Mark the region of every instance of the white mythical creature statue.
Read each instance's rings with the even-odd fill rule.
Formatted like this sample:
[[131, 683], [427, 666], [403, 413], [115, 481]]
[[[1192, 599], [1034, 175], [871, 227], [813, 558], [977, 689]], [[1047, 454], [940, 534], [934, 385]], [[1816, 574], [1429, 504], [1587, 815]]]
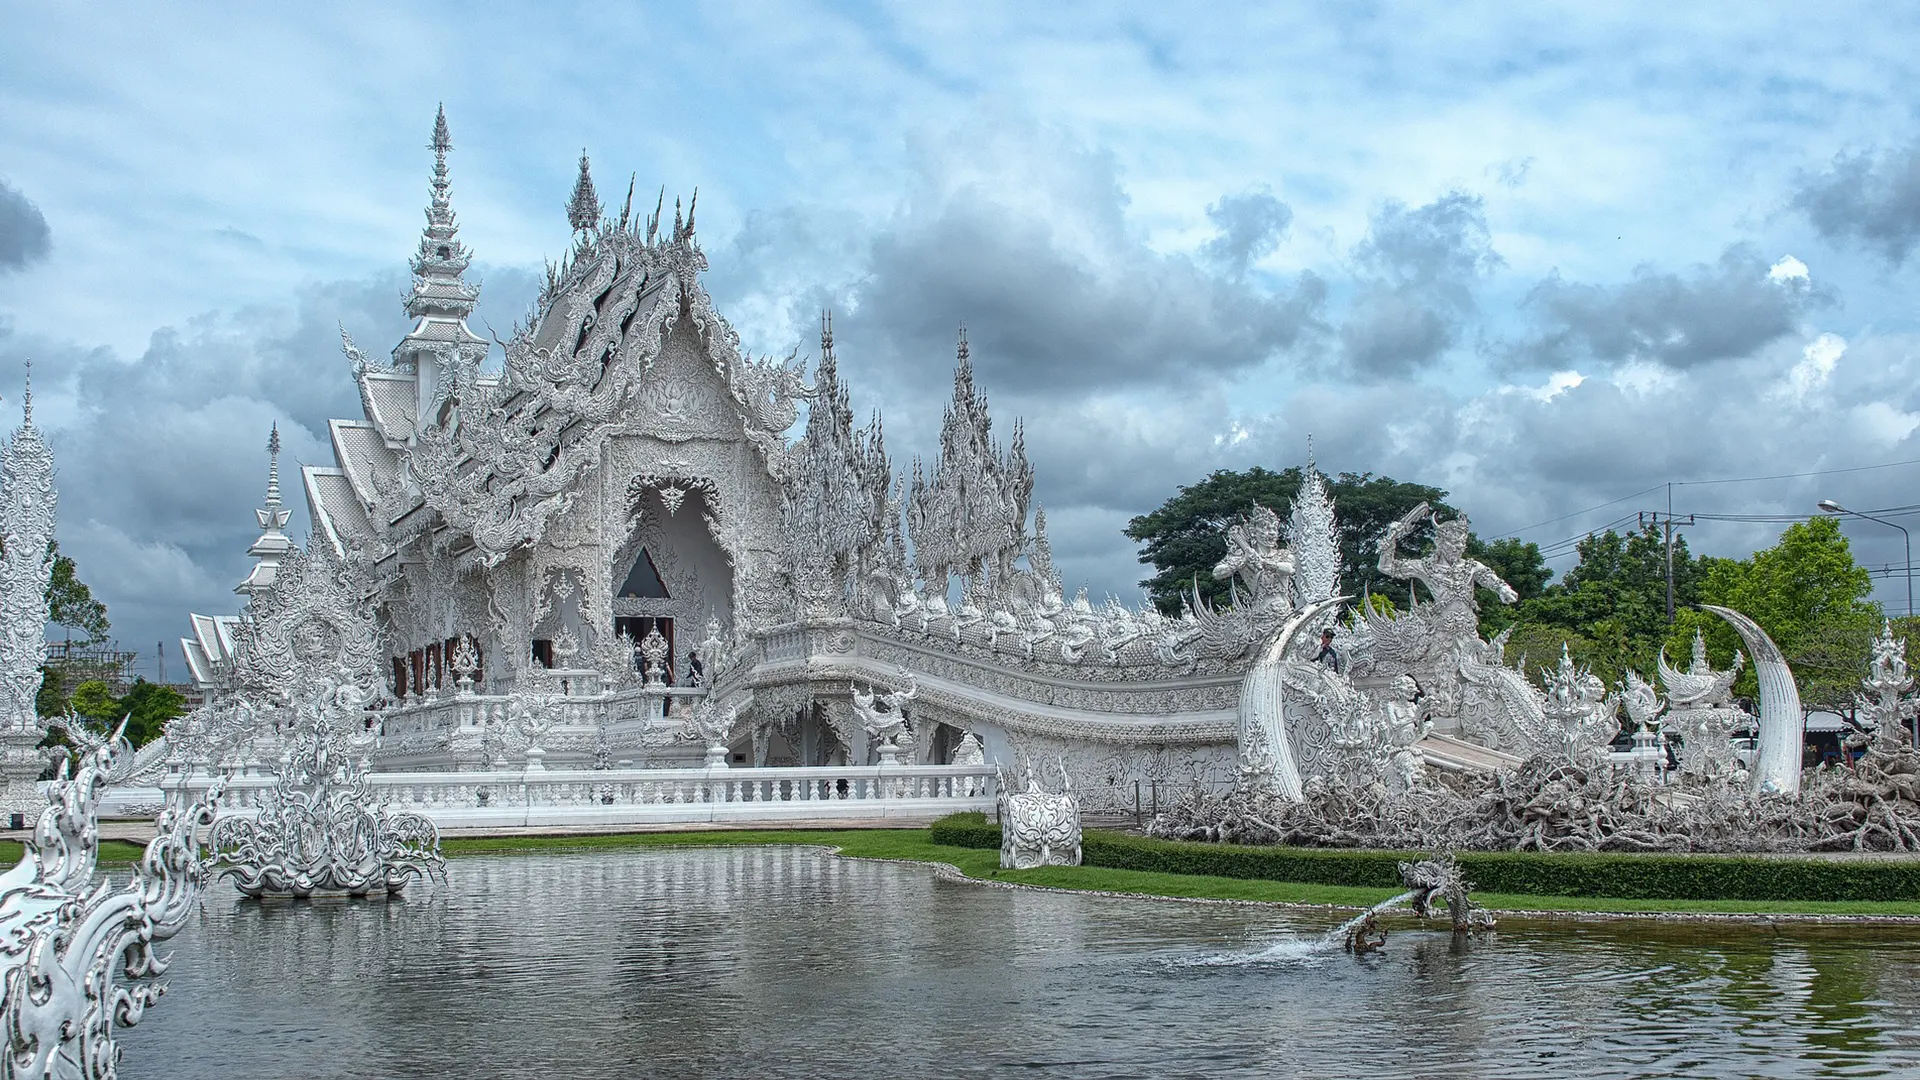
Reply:
[[[1526, 756], [1547, 750], [1552, 743], [1537, 694], [1523, 674], [1500, 663], [1496, 646], [1479, 637], [1477, 588], [1489, 588], [1504, 604], [1517, 601], [1517, 593], [1488, 566], [1466, 555], [1470, 526], [1464, 517], [1438, 522], [1430, 506], [1424, 502], [1390, 525], [1381, 543], [1378, 567], [1385, 576], [1424, 584], [1433, 602], [1414, 606], [1393, 619], [1368, 611], [1361, 626], [1374, 675], [1413, 674], [1430, 699], [1436, 728], [1446, 734], [1460, 734], [1501, 750]], [[1425, 520], [1434, 520], [1435, 546], [1431, 556], [1403, 558], [1398, 545]]]
[[1281, 527], [1277, 513], [1258, 504], [1244, 519], [1229, 527], [1226, 537], [1227, 555], [1212, 569], [1215, 580], [1232, 582], [1236, 591], [1244, 594], [1256, 610], [1282, 615], [1293, 609], [1292, 583], [1296, 568], [1291, 552], [1280, 545]]
[[1704, 636], [1697, 630], [1693, 639], [1691, 660], [1687, 671], [1678, 671], [1669, 664], [1663, 647], [1657, 658], [1659, 677], [1669, 701], [1668, 725], [1680, 734], [1680, 767], [1684, 774], [1709, 781], [1731, 779], [1744, 771], [1734, 753], [1730, 732], [1752, 723], [1752, 716], [1733, 704], [1731, 688], [1745, 666], [1744, 656], [1736, 650], [1731, 667], [1723, 671], [1713, 669], [1708, 660]]
[[121, 725], [106, 741], [85, 748], [79, 773], [68, 780], [64, 763], [51, 785], [19, 864], [0, 877], [0, 972], [5, 984], [0, 1019], [7, 1045], [0, 1052], [0, 1076], [53, 1080], [112, 1080], [122, 1053], [113, 1036], [114, 1026], [133, 1026], [167, 988], [150, 980], [167, 972], [168, 960], [154, 953], [153, 944], [174, 937], [195, 911], [208, 875], [200, 856], [200, 830], [212, 820], [211, 802], [220, 796], [218, 784], [192, 807], [164, 809], [155, 823], [156, 833], [124, 889], [94, 882], [98, 842], [97, 801], [119, 763], [132, 756]]
[[1603, 682], [1588, 669], [1576, 667], [1565, 644], [1557, 667], [1542, 672], [1547, 689], [1547, 699], [1543, 711], [1551, 731], [1558, 739], [1557, 756], [1577, 767], [1589, 769], [1605, 764], [1610, 746], [1619, 733], [1618, 698], [1608, 693]]
[[1888, 620], [1874, 643], [1869, 676], [1861, 682], [1867, 694], [1856, 695], [1857, 710], [1865, 727], [1872, 732], [1871, 748], [1878, 754], [1898, 754], [1913, 747], [1910, 726], [1920, 705], [1909, 692], [1916, 685], [1905, 659], [1905, 639], [1895, 638]]
[[1030, 767], [1028, 789], [1025, 793], [1009, 793], [1002, 776], [999, 812], [1002, 828], [1001, 868], [1026, 869], [1050, 865], [1080, 865], [1082, 861], [1082, 835], [1078, 801], [1072, 792], [1070, 777], [1063, 763], [1060, 769], [1063, 789], [1057, 794], [1042, 791]]
[[224, 815], [214, 822], [208, 837], [210, 863], [249, 897], [305, 897], [317, 894], [398, 894], [413, 876], [445, 878], [437, 828], [424, 814], [392, 810], [372, 792], [364, 767], [340, 730], [323, 716], [316, 714], [295, 738], [282, 762], [275, 787], [267, 793], [254, 816]]
[[857, 684], [851, 684], [853, 713], [877, 751], [880, 765], [898, 765], [901, 751], [911, 750], [913, 737], [904, 706], [918, 696], [919, 689], [915, 677], [903, 669], [899, 674], [906, 683], [905, 689], [881, 693], [871, 686], [863, 693]]

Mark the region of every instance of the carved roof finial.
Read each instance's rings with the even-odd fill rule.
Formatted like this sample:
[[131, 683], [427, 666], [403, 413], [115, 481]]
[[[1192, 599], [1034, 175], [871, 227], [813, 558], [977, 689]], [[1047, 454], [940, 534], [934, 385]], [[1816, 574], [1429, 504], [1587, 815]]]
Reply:
[[25, 363], [25, 379], [23, 391], [23, 426], [32, 428], [31, 358], [26, 358]]
[[1316, 470], [1316, 465], [1313, 446], [1313, 437], [1310, 431], [1306, 436], [1307, 448], [1306, 466], [1307, 472], [1311, 473]]
[[252, 597], [270, 588], [276, 579], [283, 559], [296, 549], [292, 541], [284, 532], [292, 512], [284, 507], [281, 496], [278, 466], [278, 457], [281, 447], [276, 421], [272, 426], [267, 447], [270, 457], [267, 491], [263, 507], [255, 511], [260, 533], [248, 550], [248, 554], [255, 559], [255, 565], [247, 577], [235, 588], [235, 592]]
[[823, 309], [822, 316], [821, 348], [824, 359], [830, 358], [834, 345], [830, 309]]
[[585, 232], [594, 228], [601, 220], [602, 210], [590, 173], [590, 165], [587, 151], [583, 147], [578, 164], [578, 175], [566, 208], [569, 223], [575, 232]]
[[432, 140], [428, 147], [435, 151], [438, 158], [444, 161], [444, 155], [453, 148], [444, 110], [444, 103], [440, 103], [437, 111]]
[[270, 458], [269, 475], [266, 494], [266, 506], [276, 509], [281, 505], [281, 497], [278, 464], [278, 458], [281, 448], [281, 442], [276, 421], [272, 425], [268, 447]]
[[429, 315], [460, 319], [470, 316], [479, 291], [461, 278], [472, 257], [458, 238], [457, 219], [451, 207], [449, 172], [446, 157], [452, 146], [443, 105], [437, 111], [430, 148], [434, 151], [435, 163], [430, 183], [431, 197], [426, 213], [427, 223], [410, 265], [416, 281], [405, 305], [408, 315], [418, 318]]
[[627, 230], [630, 222], [634, 191], [637, 180], [637, 172], [630, 175], [630, 183], [620, 218], [619, 227], [623, 232]]

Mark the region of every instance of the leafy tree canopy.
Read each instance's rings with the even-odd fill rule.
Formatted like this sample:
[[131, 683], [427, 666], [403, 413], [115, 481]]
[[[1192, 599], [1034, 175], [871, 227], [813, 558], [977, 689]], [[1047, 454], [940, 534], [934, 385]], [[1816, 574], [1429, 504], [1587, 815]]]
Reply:
[[[1872, 588], [1870, 573], [1855, 562], [1850, 547], [1835, 518], [1820, 517], [1789, 525], [1775, 545], [1744, 560], [1703, 559], [1705, 572], [1699, 585], [1700, 601], [1733, 608], [1753, 618], [1774, 640], [1794, 670], [1805, 706], [1851, 714], [1854, 696], [1871, 654], [1871, 641], [1881, 627], [1882, 609], [1867, 600]], [[1722, 621], [1705, 612], [1676, 622], [1674, 638], [1690, 639], [1695, 625], [1705, 630], [1714, 656], [1729, 658], [1739, 639]], [[1735, 689], [1748, 694], [1756, 692], [1755, 676], [1750, 669]]]
[[126, 736], [134, 747], [142, 746], [163, 734], [167, 721], [185, 713], [185, 700], [173, 687], [138, 679], [125, 695], [115, 696], [106, 681], [89, 680], [79, 683], [65, 699], [60, 716], [69, 711], [83, 720], [97, 734], [108, 733], [123, 720], [127, 721]]
[[47, 593], [50, 611], [50, 621], [75, 632], [89, 644], [103, 640], [110, 628], [106, 605], [92, 596], [90, 588], [78, 577], [75, 563], [70, 557], [58, 554], [57, 541], [50, 543], [50, 550], [55, 556]]

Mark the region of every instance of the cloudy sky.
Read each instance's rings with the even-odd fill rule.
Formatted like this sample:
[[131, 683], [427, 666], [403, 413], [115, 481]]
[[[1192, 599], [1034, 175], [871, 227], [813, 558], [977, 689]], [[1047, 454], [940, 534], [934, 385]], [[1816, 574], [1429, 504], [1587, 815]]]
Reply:
[[[754, 352], [813, 351], [817, 311], [829, 305], [857, 409], [881, 408], [898, 463], [932, 448], [961, 321], [1001, 426], [1022, 415], [1068, 583], [1131, 596], [1142, 573], [1121, 526], [1213, 468], [1298, 464], [1311, 434], [1320, 465], [1446, 486], [1483, 534], [1557, 543], [1648, 508], [1727, 516], [1806, 514], [1824, 497], [1864, 510], [1911, 505], [1920, 444], [1920, 335], [1910, 298], [1920, 277], [1920, 26], [1868, 6], [1716, 5], [1286, 5], [1274, 16], [1215, 15], [1204, 5], [582, 5], [118, 5], [24, 4], [0, 11], [0, 395], [17, 408], [23, 359], [34, 359], [37, 413], [61, 460], [61, 538], [150, 672], [155, 641], [181, 635], [186, 610], [231, 611], [264, 478], [266, 429], [280, 422], [291, 458], [324, 462], [324, 418], [358, 414], [335, 328], [384, 349], [406, 328], [399, 302], [426, 198], [431, 115], [444, 101], [454, 133], [455, 205], [485, 289], [475, 328], [505, 331], [529, 304], [542, 261], [567, 244], [564, 204], [583, 145], [610, 202], [634, 175], [642, 199], [698, 192], [710, 288]], [[1739, 556], [1772, 541], [1778, 522], [1703, 520], [1688, 534], [1696, 550]], [[1846, 525], [1867, 564], [1903, 563], [1898, 533], [1857, 520]], [[1882, 577], [1880, 598], [1904, 606], [1904, 581]]]

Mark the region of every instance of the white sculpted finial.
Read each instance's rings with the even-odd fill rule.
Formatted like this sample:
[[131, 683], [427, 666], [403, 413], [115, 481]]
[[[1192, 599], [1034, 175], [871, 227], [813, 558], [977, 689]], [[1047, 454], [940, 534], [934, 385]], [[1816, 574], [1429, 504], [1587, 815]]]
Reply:
[[578, 164], [578, 175], [567, 206], [568, 222], [575, 232], [585, 232], [593, 229], [601, 221], [602, 209], [591, 177], [588, 153], [583, 147]]

